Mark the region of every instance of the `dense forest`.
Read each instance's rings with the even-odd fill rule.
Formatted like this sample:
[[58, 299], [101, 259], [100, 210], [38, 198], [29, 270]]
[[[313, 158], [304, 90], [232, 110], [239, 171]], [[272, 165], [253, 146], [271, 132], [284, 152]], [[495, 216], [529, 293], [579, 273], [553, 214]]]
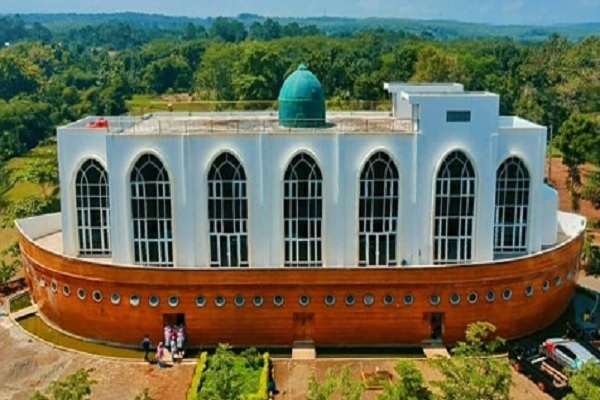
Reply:
[[0, 16], [0, 43], [6, 43], [0, 51], [0, 157], [5, 160], [23, 153], [54, 134], [56, 126], [88, 114], [120, 114], [128, 112], [128, 99], [137, 94], [159, 95], [185, 93], [195, 100], [226, 101], [243, 108], [240, 102], [274, 100], [285, 77], [303, 61], [322, 80], [329, 102], [335, 104], [359, 100], [378, 101], [386, 98], [383, 88], [384, 81], [454, 81], [463, 83], [469, 90], [488, 90], [501, 94], [501, 113], [516, 114], [550, 127], [557, 137], [556, 143], [571, 171], [570, 180], [574, 192], [599, 199], [598, 191], [582, 190], [577, 167], [587, 161], [600, 166], [599, 118], [600, 104], [600, 38], [591, 36], [575, 43], [557, 35], [535, 42], [503, 38], [440, 40], [425, 32], [417, 34], [400, 30], [369, 29], [341, 36], [327, 34], [316, 25], [303, 25], [294, 21], [284, 24], [272, 19], [259, 19], [250, 15], [235, 19], [219, 17], [204, 25], [191, 22], [158, 26], [128, 23], [126, 19], [84, 25], [77, 23], [70, 28], [48, 29], [40, 21], [26, 22], [26, 16]]

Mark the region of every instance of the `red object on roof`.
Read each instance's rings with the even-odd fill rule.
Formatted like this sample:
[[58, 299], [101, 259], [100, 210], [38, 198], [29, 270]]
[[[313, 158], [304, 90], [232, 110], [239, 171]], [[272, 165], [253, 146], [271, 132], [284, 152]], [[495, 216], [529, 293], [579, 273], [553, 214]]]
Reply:
[[90, 122], [88, 125], [89, 128], [108, 128], [108, 120], [107, 120], [103, 117], [101, 117], [95, 121]]

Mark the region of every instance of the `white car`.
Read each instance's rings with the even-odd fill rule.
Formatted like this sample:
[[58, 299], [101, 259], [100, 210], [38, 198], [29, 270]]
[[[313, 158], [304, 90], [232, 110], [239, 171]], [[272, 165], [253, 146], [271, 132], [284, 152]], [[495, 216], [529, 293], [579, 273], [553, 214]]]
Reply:
[[584, 364], [588, 362], [600, 363], [600, 360], [586, 348], [576, 341], [560, 338], [552, 338], [543, 342], [542, 347], [542, 351], [549, 357], [554, 360], [562, 366], [577, 370], [581, 369]]

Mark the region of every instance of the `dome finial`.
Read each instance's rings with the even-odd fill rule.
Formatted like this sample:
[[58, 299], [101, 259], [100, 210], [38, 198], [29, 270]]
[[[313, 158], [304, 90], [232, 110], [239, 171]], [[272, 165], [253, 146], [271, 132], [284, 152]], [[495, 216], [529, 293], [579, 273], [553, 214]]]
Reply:
[[308, 70], [308, 68], [306, 64], [305, 63], [301, 63], [298, 67], [297, 70], [299, 70], [303, 71]]

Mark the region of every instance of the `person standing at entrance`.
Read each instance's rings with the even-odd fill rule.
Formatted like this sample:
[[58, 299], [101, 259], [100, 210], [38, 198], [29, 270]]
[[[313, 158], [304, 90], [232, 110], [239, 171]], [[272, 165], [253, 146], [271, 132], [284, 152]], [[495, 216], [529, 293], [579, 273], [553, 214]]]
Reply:
[[142, 348], [144, 352], [144, 360], [149, 362], [149, 355], [151, 344], [150, 338], [148, 334], [146, 334], [142, 342]]

